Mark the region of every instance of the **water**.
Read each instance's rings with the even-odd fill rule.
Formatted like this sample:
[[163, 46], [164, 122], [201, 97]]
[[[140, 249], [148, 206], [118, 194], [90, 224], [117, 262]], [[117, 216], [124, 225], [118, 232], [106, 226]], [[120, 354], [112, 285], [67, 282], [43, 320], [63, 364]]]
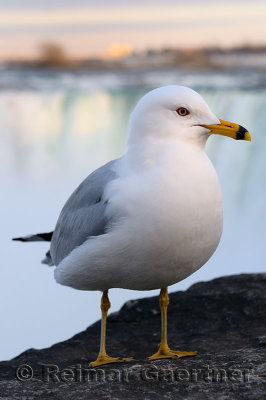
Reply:
[[[41, 348], [67, 338], [84, 329], [100, 317], [99, 307], [100, 293], [76, 291], [56, 284], [53, 278], [53, 269], [40, 264], [48, 245], [42, 243], [22, 244], [9, 240], [14, 236], [53, 229], [57, 217], [67, 197], [85, 176], [103, 163], [122, 155], [126, 148], [128, 117], [137, 100], [152, 87], [175, 83], [191, 86], [201, 93], [218, 117], [239, 123], [251, 131], [252, 143], [235, 141], [228, 138], [213, 136], [208, 140], [207, 151], [217, 170], [222, 186], [224, 201], [224, 233], [218, 249], [210, 261], [200, 270], [184, 281], [171, 287], [169, 291], [184, 290], [194, 282], [228, 274], [265, 271], [266, 201], [266, 166], [265, 159], [266, 93], [263, 74], [246, 71], [236, 75], [206, 71], [189, 73], [172, 71], [136, 73], [78, 73], [62, 72], [57, 74], [38, 72], [7, 71], [3, 69], [0, 75], [0, 126], [1, 144], [0, 148], [1, 170], [1, 248], [2, 262], [0, 283], [2, 299], [0, 305], [2, 320], [0, 336], [0, 359], [8, 359], [31, 347]], [[145, 292], [135, 292], [115, 289], [110, 292], [112, 311], [117, 310], [127, 299], [155, 295], [157, 291]]]

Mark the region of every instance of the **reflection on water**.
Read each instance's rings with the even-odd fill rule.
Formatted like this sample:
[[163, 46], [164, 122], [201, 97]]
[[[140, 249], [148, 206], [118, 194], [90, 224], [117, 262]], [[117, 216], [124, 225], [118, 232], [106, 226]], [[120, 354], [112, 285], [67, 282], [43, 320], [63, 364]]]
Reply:
[[[139, 76], [112, 74], [83, 76], [67, 75], [30, 75], [25, 78], [17, 72], [3, 90], [3, 75], [0, 79], [0, 126], [1, 144], [0, 149], [2, 192], [1, 200], [2, 220], [1, 240], [2, 248], [1, 291], [4, 297], [2, 313], [5, 317], [0, 342], [6, 344], [0, 359], [8, 358], [29, 347], [42, 347], [64, 339], [84, 328], [99, 317], [98, 302], [100, 294], [79, 292], [56, 285], [52, 276], [52, 270], [40, 265], [39, 261], [48, 247], [43, 244], [33, 244], [21, 245], [10, 241], [11, 236], [52, 229], [62, 205], [75, 186], [90, 172], [101, 164], [122, 154], [126, 148], [128, 117], [137, 100], [152, 87], [171, 83], [188, 84], [201, 93], [218, 117], [240, 123], [251, 131], [252, 143], [234, 141], [227, 138], [215, 136], [209, 139], [207, 151], [217, 170], [222, 185], [225, 211], [225, 223], [222, 241], [215, 255], [204, 268], [180, 284], [173, 286], [172, 290], [184, 289], [193, 282], [226, 274], [265, 270], [265, 234], [266, 172], [265, 163], [266, 89], [251, 88], [247, 90], [229, 75], [176, 75], [172, 72], [147, 74], [143, 77]], [[142, 293], [118, 290], [112, 290], [111, 295], [113, 309], [117, 309], [127, 299], [156, 293]], [[52, 323], [54, 327], [51, 332], [48, 328]]]

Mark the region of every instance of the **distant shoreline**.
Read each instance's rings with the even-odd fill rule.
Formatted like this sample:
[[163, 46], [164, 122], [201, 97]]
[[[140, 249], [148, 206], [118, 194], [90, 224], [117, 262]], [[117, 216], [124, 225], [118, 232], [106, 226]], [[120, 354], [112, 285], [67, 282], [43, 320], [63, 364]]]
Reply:
[[168, 48], [159, 50], [149, 50], [145, 52], [133, 53], [125, 57], [117, 59], [109, 59], [93, 58], [78, 60], [74, 60], [68, 59], [61, 48], [53, 48], [51, 52], [46, 53], [38, 59], [21, 61], [22, 60], [2, 61], [1, 63], [5, 68], [18, 69], [22, 70], [27, 69], [45, 70], [88, 71], [106, 72], [107, 71], [126, 71], [133, 72], [149, 70], [162, 70], [168, 68], [173, 68], [191, 70], [199, 70], [214, 69], [218, 71], [239, 70], [251, 69], [261, 71], [266, 69], [266, 46], [249, 47], [248, 45], [236, 48], [228, 49], [214, 48], [181, 50]]

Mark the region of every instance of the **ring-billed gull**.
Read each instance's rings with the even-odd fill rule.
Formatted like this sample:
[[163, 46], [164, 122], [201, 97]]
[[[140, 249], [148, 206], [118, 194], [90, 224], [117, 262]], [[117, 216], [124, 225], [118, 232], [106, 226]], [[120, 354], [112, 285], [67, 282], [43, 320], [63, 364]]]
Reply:
[[46, 262], [55, 265], [55, 278], [58, 283], [82, 290], [98, 290], [103, 291], [101, 305], [102, 317], [100, 351], [97, 360], [90, 364], [94, 366], [127, 360], [108, 356], [105, 347], [107, 313], [110, 306], [108, 291], [111, 287], [139, 290], [161, 289], [159, 298], [162, 318], [161, 339], [159, 350], [149, 359], [174, 358], [196, 355], [196, 352], [173, 351], [167, 345], [167, 308], [169, 301], [167, 287], [184, 279], [201, 267], [211, 257], [218, 245], [222, 231], [222, 197], [219, 183], [214, 167], [204, 151], [205, 144], [211, 134], [219, 134], [242, 140], [251, 140], [250, 134], [240, 125], [218, 119], [213, 113], [201, 96], [192, 89], [181, 86], [166, 86], [151, 91], [140, 100], [130, 118], [128, 150], [124, 156], [108, 163], [95, 171], [84, 180], [67, 201], [59, 217], [54, 232], [29, 236], [16, 239], [25, 241], [38, 240], [51, 240], [50, 250], [47, 254]]

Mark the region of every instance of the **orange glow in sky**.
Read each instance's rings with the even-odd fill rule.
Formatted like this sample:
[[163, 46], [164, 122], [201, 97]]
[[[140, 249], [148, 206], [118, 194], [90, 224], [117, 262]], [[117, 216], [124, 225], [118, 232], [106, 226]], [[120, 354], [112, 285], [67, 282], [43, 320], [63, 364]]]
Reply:
[[201, 1], [193, 3], [154, 4], [135, 5], [131, 2], [129, 6], [113, 6], [109, 3], [104, 7], [100, 8], [94, 7], [59, 8], [51, 10], [18, 9], [0, 9], [0, 59], [28, 58], [36, 56], [40, 44], [47, 42], [54, 42], [63, 46], [69, 56], [75, 58], [99, 55], [119, 57], [125, 55], [133, 50], [142, 50], [148, 48], [175, 47], [232, 46], [243, 44], [266, 44], [266, 2], [227, 2], [213, 3]]

